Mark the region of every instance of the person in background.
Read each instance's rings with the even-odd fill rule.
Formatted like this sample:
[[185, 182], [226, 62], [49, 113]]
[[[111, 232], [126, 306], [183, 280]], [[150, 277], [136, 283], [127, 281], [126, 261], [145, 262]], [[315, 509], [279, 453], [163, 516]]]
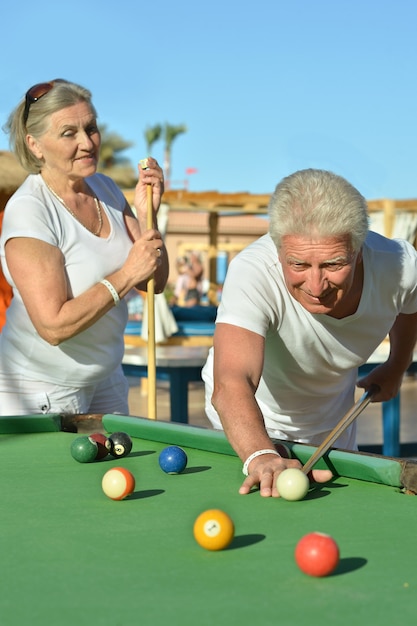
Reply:
[[187, 292], [185, 298], [185, 306], [190, 307], [200, 304], [200, 300], [202, 292], [202, 281], [204, 269], [200, 257], [196, 252], [192, 252], [188, 260], [188, 266], [187, 273], [189, 278]]
[[197, 306], [200, 302], [202, 287], [202, 281], [204, 269], [198, 253], [192, 252], [189, 257], [179, 257], [177, 260], [177, 269], [178, 275], [171, 304], [186, 307]]
[[[206, 388], [206, 413], [215, 428], [223, 428], [227, 437], [244, 464], [243, 469], [246, 476], [240, 489], [243, 495], [258, 485], [262, 497], [279, 496], [275, 480], [286, 467], [301, 467], [297, 459], [280, 458], [272, 439], [295, 441], [319, 446], [353, 404], [356, 385], [366, 390], [375, 383], [380, 389], [372, 401], [385, 401], [397, 396], [404, 374], [411, 362], [417, 335], [417, 251], [404, 240], [392, 240], [368, 231], [367, 201], [349, 182], [329, 171], [306, 169], [288, 176], [278, 184], [269, 204], [270, 224], [269, 232], [241, 252], [229, 266], [217, 315], [214, 343], [203, 371]], [[389, 333], [390, 351], [387, 361], [357, 382], [358, 367], [366, 361]], [[356, 426], [355, 422], [336, 440], [335, 447], [356, 450]], [[326, 470], [313, 470], [313, 479], [322, 482], [330, 479], [331, 473]]]
[[[5, 211], [0, 243], [1, 260], [6, 278], [13, 288], [13, 297], [0, 340], [0, 414], [128, 412], [128, 385], [121, 368], [124, 351], [124, 331], [127, 320], [127, 307], [124, 297], [133, 287], [146, 291], [148, 278], [154, 276], [156, 293], [162, 292], [167, 280], [169, 267], [166, 250], [157, 226], [157, 214], [164, 187], [162, 170], [153, 158], [148, 158], [148, 169], [137, 168], [139, 177], [134, 196], [135, 216], [120, 190], [110, 178], [96, 172], [100, 148], [100, 135], [97, 124], [97, 115], [89, 90], [72, 82], [56, 79], [30, 88], [9, 117], [6, 128], [10, 135], [11, 145], [20, 163], [30, 174], [8, 202]], [[147, 186], [152, 186], [153, 226], [147, 229]]]
[[177, 258], [176, 263], [177, 277], [170, 305], [173, 306], [173, 305], [184, 306], [186, 293], [188, 288], [187, 259], [185, 256]]

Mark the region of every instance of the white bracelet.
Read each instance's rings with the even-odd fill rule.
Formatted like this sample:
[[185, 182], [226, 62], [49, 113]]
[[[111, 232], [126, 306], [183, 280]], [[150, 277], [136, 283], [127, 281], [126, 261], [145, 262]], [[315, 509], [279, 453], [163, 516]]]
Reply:
[[245, 462], [243, 466], [242, 471], [245, 476], [248, 476], [249, 472], [248, 471], [249, 464], [250, 464], [252, 460], [259, 456], [267, 454], [274, 454], [278, 456], [282, 456], [274, 449], [263, 449], [255, 452], [250, 455]]
[[100, 281], [109, 291], [112, 296], [114, 303], [116, 307], [120, 304], [120, 299], [118, 294], [116, 290], [112, 284], [108, 281], [108, 280], [104, 279]]

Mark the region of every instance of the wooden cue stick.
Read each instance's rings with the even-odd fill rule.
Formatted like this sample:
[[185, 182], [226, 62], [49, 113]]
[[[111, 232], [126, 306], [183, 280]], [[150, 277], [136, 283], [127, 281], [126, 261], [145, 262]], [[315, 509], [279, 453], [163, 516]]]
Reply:
[[346, 429], [362, 412], [370, 402], [374, 394], [380, 390], [379, 385], [371, 385], [369, 389], [365, 392], [352, 408], [346, 413], [336, 426], [312, 455], [302, 468], [302, 470], [306, 475], [312, 469], [316, 462], [320, 460], [337, 439]]
[[[148, 320], [148, 363], [147, 367], [148, 383], [148, 418], [156, 420], [157, 416], [156, 389], [156, 356], [155, 333], [155, 286], [154, 277], [153, 275], [148, 279], [147, 288]], [[152, 185], [148, 184], [147, 187], [147, 228], [152, 230], [153, 224]]]

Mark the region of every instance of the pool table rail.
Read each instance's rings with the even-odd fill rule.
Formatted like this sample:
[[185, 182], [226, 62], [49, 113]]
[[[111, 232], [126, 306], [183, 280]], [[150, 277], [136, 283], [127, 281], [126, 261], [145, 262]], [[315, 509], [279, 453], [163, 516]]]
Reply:
[[[334, 474], [404, 489], [408, 493], [417, 493], [417, 462], [344, 450], [332, 449], [317, 463], [317, 468], [330, 469]], [[120, 430], [124, 431], [133, 437], [154, 440], [165, 443], [236, 456], [236, 454], [227, 440], [223, 432], [189, 425], [162, 422], [136, 417], [116, 415], [103, 415], [103, 426], [109, 432]], [[315, 451], [316, 447], [286, 441], [282, 442], [276, 440], [276, 444], [283, 443], [289, 447], [293, 456], [304, 465]]]
[[[0, 416], [0, 435], [64, 431], [72, 433], [81, 432], [108, 432], [123, 431], [136, 438], [155, 441], [172, 445], [177, 445], [232, 456], [236, 454], [222, 431], [184, 424], [151, 420], [147, 418], [108, 414], [101, 415], [95, 414], [80, 415], [66, 414]], [[417, 461], [336, 449], [332, 449], [317, 463], [316, 468], [329, 469], [336, 475], [377, 483], [398, 488], [409, 494], [417, 494]], [[316, 447], [304, 444], [275, 440], [276, 444], [283, 443], [289, 447], [293, 456], [304, 465], [315, 451]]]

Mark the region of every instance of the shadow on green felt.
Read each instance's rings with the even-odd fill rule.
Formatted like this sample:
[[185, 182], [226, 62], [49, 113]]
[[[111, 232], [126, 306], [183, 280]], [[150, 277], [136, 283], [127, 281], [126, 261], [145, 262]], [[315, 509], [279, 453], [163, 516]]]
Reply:
[[224, 551], [227, 551], [247, 547], [258, 543], [266, 539], [266, 536], [263, 534], [247, 534], [245, 535], [235, 536], [229, 546], [224, 549]]
[[152, 497], [161, 495], [165, 493], [165, 490], [159, 489], [148, 489], [150, 490], [146, 490], [136, 491], [129, 495], [124, 501], [131, 501], [141, 499], [150, 498]]
[[183, 474], [191, 474], [205, 472], [210, 470], [213, 468], [210, 466], [195, 466], [193, 467], [187, 467], [180, 473]]
[[362, 568], [368, 563], [368, 560], [362, 557], [346, 557], [340, 559], [337, 569], [328, 577], [333, 577], [338, 576], [352, 572]]

